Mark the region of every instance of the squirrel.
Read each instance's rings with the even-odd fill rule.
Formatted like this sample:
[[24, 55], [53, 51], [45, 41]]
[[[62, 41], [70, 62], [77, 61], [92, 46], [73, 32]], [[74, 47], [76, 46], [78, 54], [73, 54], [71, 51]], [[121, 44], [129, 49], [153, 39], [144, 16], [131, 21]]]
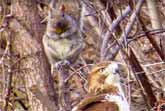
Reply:
[[66, 61], [70, 63], [74, 63], [78, 57], [78, 56], [81, 52], [84, 46], [83, 41], [82, 33], [81, 28], [82, 23], [81, 16], [82, 18], [81, 12], [81, 8], [79, 2], [73, 2], [76, 0], [61, 0], [57, 2], [55, 8], [53, 6], [54, 3], [52, 2], [50, 6], [50, 9], [48, 13], [47, 22], [47, 26], [46, 31], [44, 35], [42, 40], [44, 48], [44, 50], [51, 66], [51, 73], [54, 68], [56, 63]]

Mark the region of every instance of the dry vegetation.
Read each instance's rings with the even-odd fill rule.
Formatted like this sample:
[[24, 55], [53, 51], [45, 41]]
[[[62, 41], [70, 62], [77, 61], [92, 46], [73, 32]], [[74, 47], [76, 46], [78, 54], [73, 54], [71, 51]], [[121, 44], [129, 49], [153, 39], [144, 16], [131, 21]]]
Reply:
[[[124, 66], [124, 69], [121, 76], [121, 82], [132, 111], [165, 111], [165, 28], [165, 0], [82, 0], [85, 8], [85, 15], [83, 19], [84, 25], [84, 37], [85, 47], [76, 63], [71, 66], [69, 72], [70, 75], [67, 79], [71, 93], [71, 106], [75, 106], [86, 95], [87, 91], [88, 75], [93, 65], [104, 61], [117, 61]], [[56, 110], [57, 102], [57, 83], [59, 82], [58, 77], [52, 76], [50, 73], [50, 67], [43, 51], [42, 39], [46, 26], [46, 22], [41, 22], [47, 16], [48, 4], [47, 0], [0, 0], [0, 111], [22, 111], [26, 110], [31, 111], [52, 111]]]

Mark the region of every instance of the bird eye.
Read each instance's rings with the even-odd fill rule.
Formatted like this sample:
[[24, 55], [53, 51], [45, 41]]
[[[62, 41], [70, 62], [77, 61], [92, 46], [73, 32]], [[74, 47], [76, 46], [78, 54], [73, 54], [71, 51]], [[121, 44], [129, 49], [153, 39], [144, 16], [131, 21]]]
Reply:
[[102, 68], [101, 67], [100, 72], [102, 72], [106, 69], [104, 68]]

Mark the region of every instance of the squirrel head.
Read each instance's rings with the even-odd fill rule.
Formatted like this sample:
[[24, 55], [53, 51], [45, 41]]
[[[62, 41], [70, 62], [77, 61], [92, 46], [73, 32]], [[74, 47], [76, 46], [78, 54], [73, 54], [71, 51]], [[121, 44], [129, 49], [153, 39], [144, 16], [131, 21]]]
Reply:
[[60, 8], [59, 9], [55, 9], [53, 8], [49, 11], [48, 20], [49, 31], [51, 31], [51, 33], [55, 33], [55, 34], [59, 35], [63, 33], [69, 29], [72, 25], [70, 21], [72, 19], [70, 19], [71, 17], [65, 13], [65, 5], [62, 4]]

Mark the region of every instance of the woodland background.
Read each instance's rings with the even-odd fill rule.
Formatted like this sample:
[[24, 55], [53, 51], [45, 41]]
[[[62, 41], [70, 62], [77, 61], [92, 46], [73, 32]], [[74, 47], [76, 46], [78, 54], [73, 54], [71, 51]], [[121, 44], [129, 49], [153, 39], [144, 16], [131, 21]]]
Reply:
[[[131, 111], [153, 111], [158, 105], [165, 104], [164, 100], [165, 84], [165, 4], [165, 0], [84, 0], [86, 4], [85, 6], [86, 12], [84, 19], [84, 33], [85, 47], [77, 63], [71, 68], [69, 80], [73, 106], [77, 104], [82, 99], [86, 93], [87, 76], [92, 65], [100, 62], [101, 61], [108, 61], [115, 60], [125, 65], [126, 72], [124, 72], [121, 78], [123, 87], [125, 90], [127, 99], [131, 107]], [[47, 8], [48, 1], [44, 0], [0, 0], [0, 111], [22, 111], [26, 110], [33, 111], [45, 111], [48, 109], [55, 109], [56, 101], [55, 85], [56, 79], [50, 75], [50, 67], [43, 51], [42, 39], [46, 26], [46, 22], [41, 22], [47, 15], [48, 6]]]

